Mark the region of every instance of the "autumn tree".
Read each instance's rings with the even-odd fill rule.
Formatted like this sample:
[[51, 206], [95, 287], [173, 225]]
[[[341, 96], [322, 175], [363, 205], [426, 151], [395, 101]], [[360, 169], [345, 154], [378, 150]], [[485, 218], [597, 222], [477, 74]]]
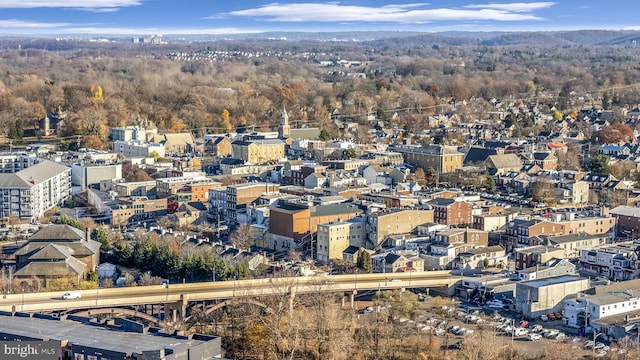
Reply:
[[227, 109], [223, 109], [223, 110], [220, 116], [221, 116], [221, 121], [224, 127], [227, 132], [231, 132], [233, 129], [233, 127], [230, 121], [230, 114], [228, 110]]
[[104, 149], [104, 145], [101, 139], [95, 135], [90, 135], [88, 136], [83, 137], [82, 142], [82, 147], [89, 149], [99, 150], [103, 150]]
[[593, 135], [595, 142], [602, 144], [614, 144], [625, 143], [633, 139], [633, 131], [630, 126], [620, 123], [609, 125], [604, 126], [598, 131]]

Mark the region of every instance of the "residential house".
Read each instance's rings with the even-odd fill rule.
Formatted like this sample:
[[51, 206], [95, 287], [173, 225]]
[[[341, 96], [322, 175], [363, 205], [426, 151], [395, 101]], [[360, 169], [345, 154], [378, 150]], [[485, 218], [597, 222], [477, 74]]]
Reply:
[[454, 244], [470, 244], [474, 246], [488, 246], [488, 233], [484, 231], [475, 229], [465, 228], [456, 228], [458, 229], [453, 229], [438, 231], [435, 234], [435, 242], [444, 242]]
[[523, 168], [523, 164], [519, 157], [515, 154], [503, 154], [499, 155], [493, 155], [489, 156], [486, 162], [487, 169], [491, 175], [501, 175], [506, 174], [512, 172], [518, 172]]
[[552, 259], [543, 264], [530, 267], [516, 271], [518, 279], [525, 281], [567, 275], [577, 276], [578, 272], [576, 267], [577, 266], [565, 259], [552, 258]]
[[617, 219], [617, 223], [618, 225], [616, 231], [619, 234], [626, 234], [630, 239], [634, 239], [640, 236], [640, 208], [622, 205], [617, 207], [610, 210], [609, 213]]
[[623, 281], [637, 278], [640, 274], [640, 262], [638, 261], [640, 253], [639, 244], [631, 242], [614, 244], [596, 249], [582, 249], [579, 262], [584, 271], [590, 272], [599, 276], [603, 276], [615, 281]]
[[218, 157], [226, 157], [232, 155], [232, 146], [231, 141], [228, 137], [224, 136], [217, 136], [215, 137], [205, 138], [205, 151], [207, 155]]
[[515, 249], [515, 270], [519, 271], [537, 266], [543, 265], [554, 258], [562, 258], [564, 254], [564, 249], [551, 246], [539, 245], [534, 246], [529, 246]]
[[498, 245], [493, 246], [483, 247], [475, 247], [467, 251], [458, 253], [457, 257], [453, 261], [453, 268], [458, 269], [483, 269], [487, 267], [504, 267], [507, 263], [507, 258], [505, 250], [502, 246]]
[[375, 183], [381, 183], [379, 184], [389, 185], [392, 183], [392, 179], [387, 175], [387, 171], [379, 165], [368, 165], [362, 172], [363, 176], [366, 180], [367, 185]]
[[572, 234], [555, 236], [548, 236], [544, 237], [544, 244], [550, 246], [561, 248], [564, 250], [564, 254], [563, 258], [576, 259], [580, 257], [582, 249], [595, 249], [607, 245], [610, 240], [610, 236], [607, 234], [596, 234], [594, 235], [581, 232]]

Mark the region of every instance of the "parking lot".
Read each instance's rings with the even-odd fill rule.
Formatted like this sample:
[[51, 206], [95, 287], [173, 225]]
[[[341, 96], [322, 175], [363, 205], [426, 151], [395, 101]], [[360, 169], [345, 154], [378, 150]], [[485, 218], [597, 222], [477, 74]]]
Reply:
[[[504, 348], [513, 347], [516, 351], [535, 357], [560, 349], [565, 355], [570, 353], [577, 358], [584, 356], [604, 357], [608, 355], [622, 353], [615, 345], [599, 341], [594, 342], [579, 336], [576, 329], [564, 328], [561, 319], [543, 321], [539, 319], [524, 322], [513, 313], [508, 312], [485, 305], [481, 307], [454, 301], [448, 298], [429, 298], [424, 302], [423, 313], [414, 320], [406, 319], [398, 319], [398, 321], [413, 326], [419, 331], [437, 337], [443, 351], [465, 351], [464, 344], [469, 343], [472, 347], [477, 343], [483, 345]], [[361, 308], [361, 314], [379, 311], [373, 304]]]

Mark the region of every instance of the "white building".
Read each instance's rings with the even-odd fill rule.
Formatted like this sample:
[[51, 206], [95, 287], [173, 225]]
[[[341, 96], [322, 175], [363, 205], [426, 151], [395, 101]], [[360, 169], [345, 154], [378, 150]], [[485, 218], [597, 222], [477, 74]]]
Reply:
[[22, 220], [32, 220], [43, 216], [46, 211], [60, 204], [71, 195], [71, 169], [67, 167], [48, 160], [44, 160], [32, 166], [14, 173], [0, 174], [0, 215], [4, 220], [12, 216], [18, 217]]
[[137, 140], [131, 141], [119, 141], [114, 141], [114, 150], [118, 155], [122, 155], [126, 158], [137, 157], [151, 157], [155, 156], [160, 157], [165, 157], [165, 145], [158, 143], [149, 143], [142, 141]]
[[37, 157], [35, 153], [2, 153], [0, 156], [0, 172], [5, 173], [14, 173], [27, 168], [41, 161], [41, 159]]
[[113, 142], [114, 141], [122, 141], [127, 142], [135, 140], [142, 141], [146, 141], [146, 132], [145, 128], [134, 126], [129, 126], [125, 127], [119, 127], [111, 128], [109, 134]]
[[624, 314], [636, 312], [640, 310], [640, 300], [638, 297], [640, 294], [640, 289], [630, 289], [630, 290], [611, 292], [589, 296], [585, 296], [564, 300], [564, 325], [571, 327], [578, 328], [586, 326], [593, 326], [596, 321], [610, 317], [618, 316]]
[[343, 253], [349, 246], [364, 247], [366, 235], [364, 217], [357, 217], [347, 221], [331, 222], [317, 225], [317, 254], [318, 260], [325, 261], [329, 261], [329, 259], [343, 259]]

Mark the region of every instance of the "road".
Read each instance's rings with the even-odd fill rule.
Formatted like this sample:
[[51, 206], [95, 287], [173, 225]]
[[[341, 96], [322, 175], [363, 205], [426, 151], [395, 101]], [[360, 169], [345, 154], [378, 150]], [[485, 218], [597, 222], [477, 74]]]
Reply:
[[157, 304], [180, 301], [197, 301], [273, 295], [283, 295], [291, 293], [336, 292], [351, 292], [359, 290], [394, 289], [413, 287], [440, 287], [453, 285], [460, 279], [446, 271], [434, 271], [436, 272], [380, 274], [363, 274], [276, 278], [167, 285], [142, 286], [138, 287], [82, 290], [82, 299], [70, 300], [62, 300], [61, 296], [65, 292], [55, 292], [5, 295], [0, 300], [0, 311], [25, 311], [30, 312], [124, 306], [147, 304]]

